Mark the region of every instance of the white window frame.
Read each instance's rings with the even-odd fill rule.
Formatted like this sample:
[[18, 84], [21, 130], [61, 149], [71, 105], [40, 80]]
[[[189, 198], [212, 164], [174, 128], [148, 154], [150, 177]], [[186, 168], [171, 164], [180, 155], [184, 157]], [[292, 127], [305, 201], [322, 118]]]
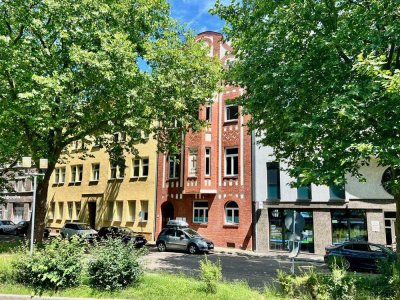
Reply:
[[[177, 162], [177, 156], [175, 155], [169, 155], [168, 158], [168, 179], [178, 179], [179, 169], [180, 166], [179, 165]], [[171, 164], [172, 162], [173, 169], [172, 176], [170, 176], [171, 174], [170, 167], [171, 169]]]
[[[239, 170], [239, 148], [237, 147], [228, 147], [230, 148], [225, 148], [225, 168], [224, 173], [225, 171], [225, 176], [229, 177], [230, 176], [238, 176]], [[227, 151], [233, 149], [237, 149], [238, 154], [227, 154]], [[237, 173], [234, 173], [234, 169], [235, 156], [237, 159]], [[228, 167], [228, 163], [232, 164], [231, 165], [231, 173], [229, 174], [227, 173]]]
[[[240, 221], [239, 211], [239, 207], [236, 201], [230, 201], [225, 204], [225, 224], [230, 225], [238, 225]], [[238, 206], [234, 208], [229, 208], [227, 207], [229, 203], [233, 203], [232, 202], [236, 204]], [[235, 212], [236, 210], [238, 213], [238, 220], [237, 224], [234, 220]], [[228, 221], [228, 216], [230, 215], [231, 217], [231, 222]]]
[[[208, 205], [208, 201], [194, 201], [193, 204], [193, 223], [200, 224], [204, 224], [208, 223], [208, 213], [209, 209]], [[199, 221], [195, 221], [195, 212], [196, 210], [204, 212], [203, 213], [203, 220]], [[207, 203], [207, 207], [196, 207], [197, 202], [198, 203]], [[207, 221], [206, 219], [207, 217]]]
[[[190, 150], [189, 148], [188, 159], [188, 176], [191, 177], [196, 177], [197, 175], [198, 164], [198, 160], [197, 149], [194, 149]], [[193, 163], [194, 161], [194, 165]]]
[[68, 202], [67, 203], [67, 213], [68, 217], [67, 219], [72, 221], [73, 219], [73, 203], [74, 202], [70, 201]]
[[[117, 163], [115, 163], [111, 161], [110, 162], [110, 179], [117, 179], [118, 177], [118, 167]], [[113, 171], [115, 172], [115, 176], [113, 176]]]
[[141, 207], [141, 209], [139, 213], [139, 222], [147, 222], [148, 220], [149, 200], [142, 200], [140, 201]]
[[100, 175], [100, 163], [93, 163], [92, 166], [92, 176], [91, 181], [97, 181], [95, 182], [99, 181]]
[[55, 172], [53, 173], [55, 173], [54, 182], [56, 184], [60, 183], [60, 180], [61, 168], [55, 168]]
[[70, 182], [75, 183], [79, 183], [83, 181], [83, 165], [81, 164], [77, 165], [75, 165], [71, 166], [71, 178]]
[[[135, 158], [132, 161], [132, 178], [139, 178], [141, 175], [141, 159]], [[137, 174], [135, 174], [135, 171], [137, 171]]]
[[61, 184], [65, 183], [66, 175], [66, 167], [61, 167], [58, 169], [62, 170], [59, 172], [61, 172], [60, 181], [59, 183], [63, 183]]
[[74, 202], [75, 214], [75, 218], [73, 219], [78, 220], [79, 220], [79, 217], [81, 210], [82, 205], [80, 201], [76, 201]]
[[[227, 122], [234, 121], [238, 120], [239, 116], [239, 106], [235, 104], [228, 104], [230, 105], [225, 105], [225, 121]], [[236, 106], [238, 110], [238, 117], [236, 118], [228, 119], [228, 110], [230, 107], [234, 107]]]
[[[206, 178], [211, 176], [211, 147], [206, 147], [205, 150], [205, 166], [204, 170]], [[207, 165], [208, 167], [208, 174], [207, 171]]]
[[115, 203], [116, 217], [115, 221], [120, 222], [122, 221], [123, 217], [123, 213], [124, 209], [123, 208], [124, 204], [123, 206], [123, 201], [116, 201]]

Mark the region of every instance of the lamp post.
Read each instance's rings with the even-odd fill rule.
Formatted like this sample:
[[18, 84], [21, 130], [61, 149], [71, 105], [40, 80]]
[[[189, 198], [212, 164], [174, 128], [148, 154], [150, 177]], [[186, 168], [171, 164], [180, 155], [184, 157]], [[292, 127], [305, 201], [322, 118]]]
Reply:
[[[30, 176], [33, 176], [34, 181], [33, 192], [32, 204], [31, 215], [31, 227], [30, 248], [30, 255], [32, 255], [33, 251], [34, 234], [35, 214], [36, 200], [37, 178], [39, 176], [44, 176], [44, 174], [37, 172], [33, 172], [35, 173], [29, 173]], [[32, 168], [32, 161], [31, 157], [23, 157], [22, 160], [22, 164], [24, 168]], [[39, 164], [39, 170], [42, 169], [47, 169], [48, 167], [48, 160], [46, 159], [40, 159]]]

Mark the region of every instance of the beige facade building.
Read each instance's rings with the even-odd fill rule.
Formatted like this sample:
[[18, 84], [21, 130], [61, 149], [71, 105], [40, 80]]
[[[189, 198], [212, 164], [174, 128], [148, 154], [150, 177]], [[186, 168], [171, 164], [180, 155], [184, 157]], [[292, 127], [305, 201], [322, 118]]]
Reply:
[[[111, 161], [109, 155], [102, 146], [94, 145], [89, 145], [85, 155], [82, 150], [82, 143], [77, 142], [73, 146], [69, 147], [62, 164], [57, 165], [52, 175], [48, 195], [47, 224], [52, 230], [51, 234], [57, 234], [65, 222], [77, 221], [89, 223], [93, 228], [98, 229], [103, 226], [126, 226], [138, 233], [142, 233], [149, 240], [154, 240], [154, 214], [156, 195], [156, 173], [157, 145], [155, 140], [149, 138], [146, 143], [137, 145], [138, 156], [126, 153], [125, 158], [125, 169]], [[125, 135], [115, 134], [120, 143], [124, 143]]]

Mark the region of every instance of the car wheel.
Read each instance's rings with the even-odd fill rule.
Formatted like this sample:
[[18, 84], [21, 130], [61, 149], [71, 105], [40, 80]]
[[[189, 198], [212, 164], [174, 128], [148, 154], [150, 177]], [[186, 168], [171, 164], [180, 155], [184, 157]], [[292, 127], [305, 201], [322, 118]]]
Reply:
[[190, 244], [188, 247], [188, 252], [191, 254], [196, 254], [198, 251], [198, 247], [194, 244]]
[[62, 239], [65, 239], [65, 235], [66, 234], [62, 233], [60, 235]]
[[342, 262], [342, 268], [347, 271], [348, 270], [350, 269], [350, 263], [347, 259], [343, 257]]
[[160, 242], [157, 244], [157, 248], [159, 252], [163, 252], [166, 251], [166, 246], [164, 242]]

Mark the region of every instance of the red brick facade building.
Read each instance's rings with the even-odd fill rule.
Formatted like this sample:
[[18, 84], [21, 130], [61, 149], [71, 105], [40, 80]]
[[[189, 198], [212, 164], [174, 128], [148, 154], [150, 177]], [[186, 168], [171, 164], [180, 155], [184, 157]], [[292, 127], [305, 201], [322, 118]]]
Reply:
[[[209, 127], [201, 132], [190, 132], [185, 137], [181, 152], [178, 156], [179, 164], [174, 156], [166, 155], [160, 155], [158, 161], [157, 201], [156, 213], [156, 237], [169, 219], [183, 219], [194, 229], [214, 242], [216, 246], [252, 249], [252, 225], [251, 170], [251, 137], [245, 124], [250, 117], [240, 115], [240, 107], [229, 101], [239, 96], [244, 91], [236, 87], [226, 86], [222, 92], [215, 96], [213, 103], [202, 108], [199, 113], [199, 117], [209, 122]], [[210, 55], [218, 56], [224, 65], [232, 56], [227, 52], [231, 50], [229, 45], [221, 41], [223, 35], [213, 32], [205, 32], [198, 35], [198, 39], [203, 41], [210, 46]]]

